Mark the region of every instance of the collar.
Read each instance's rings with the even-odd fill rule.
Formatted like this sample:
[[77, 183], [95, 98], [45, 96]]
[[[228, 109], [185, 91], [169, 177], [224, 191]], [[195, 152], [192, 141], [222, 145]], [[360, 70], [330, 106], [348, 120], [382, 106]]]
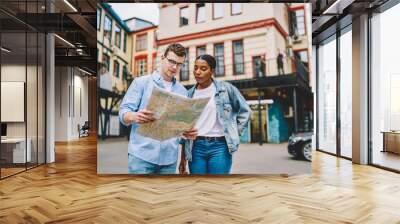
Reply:
[[[222, 84], [222, 82], [213, 78], [211, 78], [216, 88], [216, 94], [220, 94], [218, 93], [226, 91], [226, 87]], [[198, 85], [198, 83], [196, 83], [188, 92], [188, 96], [191, 97], [193, 97], [194, 92]]]
[[[153, 79], [155, 82], [160, 84], [163, 83], [163, 79], [159, 71], [158, 72], [157, 70], [153, 72], [152, 75]], [[172, 83], [174, 84], [176, 83], [176, 79], [174, 76], [172, 79]]]

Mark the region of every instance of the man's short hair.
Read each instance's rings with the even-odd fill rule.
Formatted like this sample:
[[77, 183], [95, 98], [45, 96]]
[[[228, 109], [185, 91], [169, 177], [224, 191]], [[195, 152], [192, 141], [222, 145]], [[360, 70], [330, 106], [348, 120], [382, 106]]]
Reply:
[[164, 53], [164, 57], [166, 57], [167, 56], [169, 51], [171, 51], [177, 55], [177, 56], [182, 57], [186, 57], [186, 51], [185, 49], [181, 44], [177, 43], [172, 43], [174, 44], [170, 44], [166, 49]]

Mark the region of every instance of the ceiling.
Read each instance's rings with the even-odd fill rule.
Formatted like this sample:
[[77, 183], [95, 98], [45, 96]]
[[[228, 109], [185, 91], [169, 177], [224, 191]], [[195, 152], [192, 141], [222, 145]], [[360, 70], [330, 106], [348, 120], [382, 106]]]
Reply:
[[[41, 33], [48, 32], [57, 34], [55, 42], [56, 66], [77, 66], [88, 71], [94, 75], [96, 72], [96, 47], [96, 0], [0, 0], [0, 29], [2, 33], [2, 45], [12, 50], [8, 55], [12, 58], [16, 59], [25, 55], [25, 35], [30, 42], [31, 36], [29, 33]], [[36, 47], [28, 43], [27, 51], [29, 55], [37, 51]]]
[[313, 44], [319, 43], [321, 40], [325, 39], [335, 33], [337, 29], [341, 29], [352, 23], [352, 19], [360, 15], [369, 11], [373, 11], [377, 9], [391, 0], [312, 0], [312, 28]]

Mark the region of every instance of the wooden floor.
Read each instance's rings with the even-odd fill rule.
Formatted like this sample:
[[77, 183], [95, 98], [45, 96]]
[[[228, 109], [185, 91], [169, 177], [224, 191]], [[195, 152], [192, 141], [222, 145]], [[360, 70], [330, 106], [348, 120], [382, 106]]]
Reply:
[[319, 152], [314, 154], [313, 175], [287, 176], [258, 176], [240, 175], [224, 177], [160, 177], [130, 176], [126, 175], [98, 176], [96, 172], [96, 141], [94, 137], [67, 144], [56, 144], [56, 163], [39, 167], [0, 181], [0, 223], [174, 223], [374, 223], [400, 223], [400, 175], [369, 166], [352, 165], [350, 161], [339, 159]]

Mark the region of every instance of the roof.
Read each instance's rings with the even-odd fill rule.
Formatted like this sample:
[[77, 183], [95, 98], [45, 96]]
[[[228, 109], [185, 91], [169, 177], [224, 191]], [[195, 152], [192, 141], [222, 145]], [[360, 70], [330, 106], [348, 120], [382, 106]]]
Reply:
[[147, 20], [142, 19], [137, 17], [130, 17], [132, 18], [125, 19], [124, 22], [130, 21], [131, 20], [135, 20], [133, 19], [138, 20], [140, 20], [144, 22], [149, 24], [151, 26], [157, 26], [155, 24]]

